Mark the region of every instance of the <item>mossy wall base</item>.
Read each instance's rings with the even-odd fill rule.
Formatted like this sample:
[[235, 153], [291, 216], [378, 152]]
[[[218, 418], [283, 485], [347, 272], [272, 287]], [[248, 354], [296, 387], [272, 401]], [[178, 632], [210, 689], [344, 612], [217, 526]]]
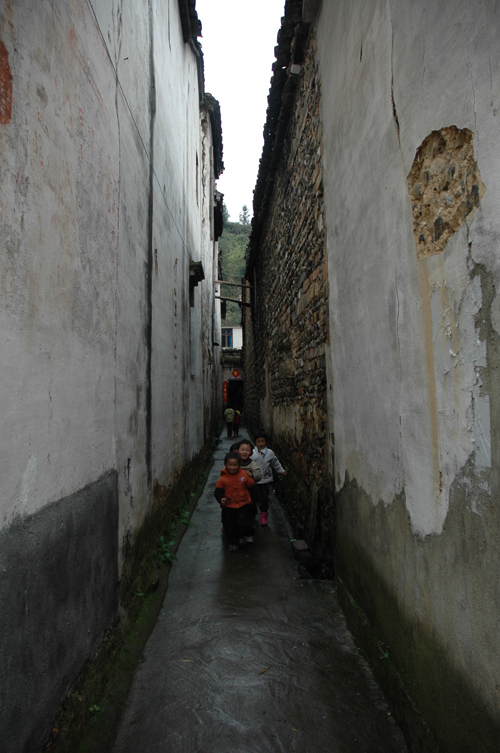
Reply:
[[[486, 702], [488, 685], [496, 682], [495, 662], [498, 652], [493, 642], [489, 648], [489, 662], [482, 662], [480, 650], [493, 636], [489, 626], [495, 624], [495, 603], [484, 604], [483, 591], [486, 581], [496, 581], [493, 551], [499, 549], [492, 534], [495, 528], [487, 518], [498, 515], [494, 505], [485, 498], [482, 517], [472, 513], [464, 489], [468, 488], [462, 477], [455, 484], [446, 529], [442, 536], [419, 538], [412, 535], [403, 495], [395, 498], [392, 505], [374, 504], [354, 481], [347, 481], [337, 498], [337, 549], [336, 566], [340, 584], [339, 595], [350, 626], [365, 650], [404, 730], [412, 750], [464, 753], [474, 750], [491, 753], [498, 750], [500, 735], [500, 717], [496, 708]], [[457, 555], [455, 543], [462, 540], [462, 550]], [[478, 547], [483, 555], [478, 558]]]

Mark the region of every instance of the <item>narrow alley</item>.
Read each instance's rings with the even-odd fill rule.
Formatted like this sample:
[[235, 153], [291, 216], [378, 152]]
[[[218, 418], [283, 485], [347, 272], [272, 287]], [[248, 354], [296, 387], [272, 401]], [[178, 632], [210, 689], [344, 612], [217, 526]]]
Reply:
[[[393, 753], [498, 753], [500, 736], [500, 233], [500, 2], [492, 0], [142, 0], [0, 0], [0, 476], [0, 753]], [[254, 542], [230, 553], [213, 493], [230, 440], [220, 436], [223, 419], [268, 442], [279, 461], [268, 530], [257, 525]], [[222, 477], [232, 546], [252, 532], [246, 476]], [[325, 580], [313, 580], [300, 566], [296, 539], [301, 545]], [[270, 489], [274, 456], [259, 450], [263, 489]], [[245, 531], [231, 531], [232, 520], [247, 516]], [[233, 456], [226, 470], [237, 474], [240, 464]]]
[[408, 750], [364, 659], [353, 644], [336, 599], [334, 581], [300, 580], [284, 515], [275, 499], [271, 505], [269, 529], [256, 527], [255, 543], [231, 555], [221, 531], [219, 507], [212, 493], [231, 441], [225, 438], [218, 444], [209, 478], [177, 554], [178, 558], [170, 573], [169, 586], [157, 626], [149, 639], [123, 718], [113, 753], [176, 751], [180, 753], [253, 753], [282, 752], [394, 753]]

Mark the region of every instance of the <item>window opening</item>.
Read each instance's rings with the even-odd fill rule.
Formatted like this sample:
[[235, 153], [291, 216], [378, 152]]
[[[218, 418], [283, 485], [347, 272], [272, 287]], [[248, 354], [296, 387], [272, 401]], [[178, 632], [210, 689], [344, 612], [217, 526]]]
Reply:
[[222, 340], [222, 348], [233, 348], [233, 328], [223, 328], [221, 332]]

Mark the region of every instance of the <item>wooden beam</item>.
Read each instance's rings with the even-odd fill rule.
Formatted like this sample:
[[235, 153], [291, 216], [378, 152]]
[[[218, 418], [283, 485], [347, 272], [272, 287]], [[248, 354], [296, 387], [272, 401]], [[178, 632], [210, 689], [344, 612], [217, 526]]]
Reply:
[[218, 284], [236, 287], [251, 289], [252, 287], [251, 285], [247, 284], [237, 284], [219, 280], [215, 280], [213, 284]]
[[250, 303], [241, 301], [241, 300], [224, 297], [219, 296], [215, 295], [215, 298], [220, 300], [234, 302], [244, 306], [250, 306]]

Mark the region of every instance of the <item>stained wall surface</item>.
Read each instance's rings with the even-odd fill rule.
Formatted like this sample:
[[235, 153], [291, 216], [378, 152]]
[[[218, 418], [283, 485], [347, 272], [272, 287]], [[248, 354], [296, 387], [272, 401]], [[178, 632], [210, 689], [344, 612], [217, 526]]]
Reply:
[[499, 553], [499, 399], [498, 376], [500, 258], [498, 244], [500, 199], [498, 113], [500, 89], [500, 60], [497, 41], [500, 21], [498, 3], [344, 0], [322, 4], [317, 23], [322, 99], [331, 353], [330, 470], [336, 489], [337, 524], [336, 541], [339, 574], [374, 626], [406, 683], [406, 689], [428, 721], [443, 750], [495, 750], [500, 728], [499, 697], [500, 649], [495, 637], [500, 609], [500, 591], [496, 572]]
[[[0, 531], [2, 666], [0, 736], [15, 750], [39, 748], [68, 686], [116, 613], [118, 579], [130, 569], [135, 537], [152, 509], [154, 481], [167, 490], [179, 472], [200, 451], [220, 410], [220, 378], [214, 332], [220, 321], [212, 290], [218, 252], [213, 229], [214, 133], [203, 99], [196, 36], [186, 42], [178, 0], [138, 4], [122, 0], [31, 3], [0, 1], [0, 265], [1, 397], [2, 401]], [[190, 295], [193, 263], [202, 263], [203, 272]], [[30, 661], [43, 655], [45, 664]]]

